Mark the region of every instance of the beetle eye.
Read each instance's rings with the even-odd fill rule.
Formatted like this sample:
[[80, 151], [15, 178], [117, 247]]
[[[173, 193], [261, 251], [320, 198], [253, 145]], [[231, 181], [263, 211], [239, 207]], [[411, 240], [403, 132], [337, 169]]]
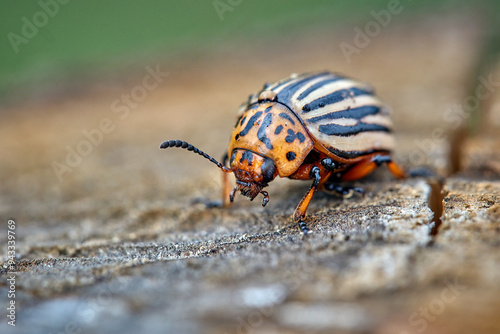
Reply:
[[268, 158], [267, 157], [261, 167], [262, 174], [263, 178], [263, 182], [266, 183], [270, 182], [274, 179], [276, 168], [276, 167], [274, 163], [271, 159]]

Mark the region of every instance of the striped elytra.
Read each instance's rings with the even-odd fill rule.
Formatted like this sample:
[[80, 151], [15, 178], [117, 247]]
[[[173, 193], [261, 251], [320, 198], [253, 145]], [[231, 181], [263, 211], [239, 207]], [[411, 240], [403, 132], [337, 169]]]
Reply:
[[252, 106], [258, 103], [258, 97], [265, 92], [270, 91], [276, 94], [276, 102], [282, 104], [291, 110], [301, 121], [308, 131], [313, 140], [319, 142], [333, 154], [340, 158], [351, 159], [377, 152], [390, 152], [394, 147], [394, 140], [391, 133], [392, 123], [388, 110], [378, 97], [374, 96], [374, 90], [370, 85], [339, 75], [326, 72], [315, 74], [293, 75], [287, 78], [268, 85], [264, 90], [252, 96], [248, 102], [248, 106]]
[[[373, 88], [369, 85], [341, 75], [323, 72], [310, 74], [293, 75], [285, 79], [265, 85], [262, 90], [250, 96], [247, 102], [242, 105], [230, 138], [228, 149], [222, 164], [202, 151], [183, 141], [173, 140], [162, 143], [161, 148], [178, 147], [193, 151], [214, 163], [224, 172], [223, 203], [227, 205], [232, 202], [237, 191], [253, 200], [259, 194], [263, 195], [263, 207], [269, 202], [269, 195], [263, 189], [278, 176], [301, 180], [313, 180], [311, 186], [298, 205], [293, 215], [294, 220], [303, 232], [309, 231], [304, 220], [308, 206], [316, 190], [334, 190], [343, 194], [347, 191], [337, 184], [340, 181], [350, 181], [362, 178], [383, 164], [387, 164], [390, 171], [398, 178], [405, 178], [405, 172], [389, 158], [394, 146], [394, 139], [392, 133], [392, 122], [387, 108], [375, 94]], [[231, 192], [227, 173], [234, 173], [236, 180], [236, 185]], [[359, 192], [359, 188], [351, 188]]]

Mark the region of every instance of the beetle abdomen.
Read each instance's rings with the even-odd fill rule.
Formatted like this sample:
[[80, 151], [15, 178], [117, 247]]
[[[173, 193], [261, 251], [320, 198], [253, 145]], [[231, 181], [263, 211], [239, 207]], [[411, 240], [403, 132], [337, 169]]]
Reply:
[[[295, 75], [267, 86], [264, 90], [271, 90], [277, 94], [277, 102], [285, 105], [293, 111], [302, 121], [312, 136], [332, 153], [342, 158], [350, 159], [377, 152], [389, 152], [393, 149], [394, 141], [391, 131], [392, 125], [388, 110], [380, 100], [374, 94], [374, 90], [370, 85], [332, 73], [324, 72], [325, 73]], [[250, 99], [249, 104], [257, 102], [258, 94]]]

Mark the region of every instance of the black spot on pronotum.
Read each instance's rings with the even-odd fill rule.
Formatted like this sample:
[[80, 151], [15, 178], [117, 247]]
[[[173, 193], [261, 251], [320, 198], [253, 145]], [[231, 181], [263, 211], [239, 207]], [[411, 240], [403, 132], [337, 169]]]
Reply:
[[297, 139], [301, 142], [299, 143], [303, 143], [306, 139], [305, 135], [301, 132], [299, 132], [295, 133], [292, 129], [288, 129], [287, 133], [288, 133], [287, 137], [285, 139], [286, 142], [291, 143], [296, 139]]
[[281, 125], [280, 125], [276, 128], [274, 133], [277, 135], [283, 130], [283, 126]]
[[248, 165], [251, 166], [252, 164], [253, 159], [253, 155], [251, 151], [245, 150], [242, 155], [241, 160], [240, 158], [240, 163], [243, 163], [244, 160], [246, 160], [248, 161]]
[[235, 125], [234, 126], [235, 128], [239, 125], [241, 120], [243, 116], [244, 115], [240, 115], [237, 119]]
[[295, 140], [296, 136], [294, 131], [290, 129], [288, 129], [287, 134], [288, 132], [287, 138], [286, 136], [285, 140], [287, 143], [291, 143]]
[[303, 143], [304, 142], [306, 138], [303, 133], [299, 132], [297, 132], [296, 136], [298, 140], [299, 138], [300, 143]]
[[296, 158], [296, 154], [294, 152], [290, 151], [288, 153], [287, 151], [286, 157], [288, 161], [291, 161], [295, 159]]
[[266, 113], [270, 112], [272, 108], [272, 106], [267, 107], [264, 111]]
[[295, 122], [294, 121], [288, 114], [284, 113], [280, 113], [279, 115], [280, 117], [285, 119], [291, 122], [293, 126], [294, 124], [295, 126]]
[[241, 137], [242, 136], [245, 136], [250, 130], [254, 125], [253, 125], [262, 114], [261, 110], [251, 117], [243, 130], [239, 133]]
[[265, 144], [268, 149], [273, 149], [273, 145], [271, 143], [270, 139], [267, 137], [266, 132], [267, 128], [271, 125], [272, 121], [272, 114], [267, 114], [262, 122], [257, 134], [258, 139]]
[[235, 140], [238, 140], [240, 136], [239, 132], [238, 134], [235, 135]]
[[243, 125], [246, 119], [246, 116], [245, 116], [241, 118], [240, 125], [241, 127]]

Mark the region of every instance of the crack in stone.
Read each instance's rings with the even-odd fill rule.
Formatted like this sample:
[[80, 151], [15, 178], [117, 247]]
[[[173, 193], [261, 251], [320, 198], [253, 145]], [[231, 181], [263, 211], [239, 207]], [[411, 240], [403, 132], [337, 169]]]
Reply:
[[443, 213], [444, 205], [443, 201], [445, 196], [443, 192], [443, 180], [433, 179], [428, 179], [427, 182], [431, 189], [428, 200], [428, 205], [433, 213], [433, 219], [434, 225], [430, 231], [430, 235], [435, 236], [438, 234], [439, 228], [442, 223], [441, 218]]

